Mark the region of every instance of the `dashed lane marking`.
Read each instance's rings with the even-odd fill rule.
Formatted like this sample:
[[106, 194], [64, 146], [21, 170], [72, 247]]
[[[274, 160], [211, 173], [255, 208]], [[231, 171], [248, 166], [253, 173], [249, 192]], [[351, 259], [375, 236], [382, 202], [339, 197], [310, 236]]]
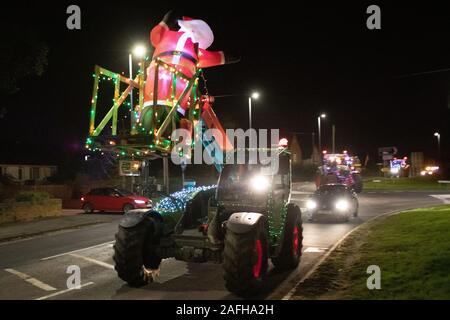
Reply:
[[59, 291], [48, 295], [37, 298], [34, 300], [43, 300], [60, 295], [74, 290], [79, 290], [84, 287], [94, 284], [94, 282], [89, 282], [82, 285], [78, 288], [71, 288]]
[[110, 241], [108, 242], [107, 242], [92, 246], [75, 250], [59, 254], [47, 257], [41, 259], [41, 261], [47, 260], [55, 258], [62, 256], [71, 254], [87, 250], [100, 247], [103, 246], [108, 246], [108, 245], [112, 246], [115, 241]]
[[21, 272], [14, 269], [8, 268], [9, 269], [5, 269], [5, 271], [17, 276], [18, 277], [31, 284], [34, 286], [39, 288], [45, 291], [53, 291], [57, 290], [57, 289], [41, 281], [26, 274]]
[[114, 270], [114, 266], [105, 262], [98, 260], [85, 256], [74, 253], [72, 253], [68, 255], [78, 258], [83, 259], [89, 262], [96, 264], [100, 266], [102, 266], [106, 268]]

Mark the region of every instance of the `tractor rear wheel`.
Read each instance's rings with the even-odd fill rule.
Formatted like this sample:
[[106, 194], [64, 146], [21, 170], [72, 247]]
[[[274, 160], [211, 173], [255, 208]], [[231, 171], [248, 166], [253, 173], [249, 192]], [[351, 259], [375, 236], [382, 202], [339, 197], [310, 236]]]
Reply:
[[228, 229], [225, 236], [225, 243], [223, 263], [225, 284], [226, 288], [231, 292], [242, 297], [249, 297], [253, 296], [259, 292], [267, 273], [268, 265], [268, 252], [267, 233], [265, 229], [265, 225], [263, 221], [259, 221], [257, 226], [248, 233], [240, 234], [235, 233]]
[[161, 259], [154, 248], [156, 244], [152, 235], [153, 229], [146, 220], [133, 227], [127, 228], [119, 226], [119, 230], [115, 237], [116, 241], [114, 245], [114, 254], [113, 258], [115, 263], [115, 268], [119, 277], [126, 282], [132, 287], [139, 287], [147, 284], [149, 279], [145, 276], [144, 267], [148, 269], [157, 269], [161, 263]]
[[278, 256], [272, 259], [272, 261], [276, 268], [280, 270], [287, 270], [296, 268], [300, 262], [302, 253], [303, 228], [302, 225], [301, 212], [299, 208], [295, 206], [289, 206], [286, 218], [284, 230], [284, 236], [283, 241], [281, 245], [281, 250]]

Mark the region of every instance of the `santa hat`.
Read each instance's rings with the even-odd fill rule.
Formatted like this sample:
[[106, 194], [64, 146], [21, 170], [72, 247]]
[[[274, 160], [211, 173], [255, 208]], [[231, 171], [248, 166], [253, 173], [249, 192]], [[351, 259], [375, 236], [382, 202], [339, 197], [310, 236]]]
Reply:
[[194, 19], [187, 17], [183, 17], [183, 20], [177, 20], [180, 27], [180, 32], [188, 33], [194, 43], [198, 43], [200, 48], [206, 49], [212, 44], [214, 40], [214, 36], [212, 30], [206, 22], [202, 20]]

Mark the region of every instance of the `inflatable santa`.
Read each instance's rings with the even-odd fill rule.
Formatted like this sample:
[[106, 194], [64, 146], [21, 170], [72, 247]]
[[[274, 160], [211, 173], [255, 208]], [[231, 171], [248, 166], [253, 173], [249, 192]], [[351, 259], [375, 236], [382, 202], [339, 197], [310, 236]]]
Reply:
[[237, 62], [238, 60], [225, 55], [223, 51], [207, 51], [214, 39], [213, 32], [206, 22], [202, 20], [184, 17], [173, 21], [170, 11], [159, 24], [151, 30], [150, 40], [154, 48], [152, 60], [146, 71], [146, 79], [143, 109], [141, 115], [141, 122], [145, 128], [151, 128], [149, 116], [153, 117], [155, 110], [162, 107], [171, 107], [175, 105], [180, 116], [184, 116], [191, 103], [196, 97], [191, 81], [199, 69]]

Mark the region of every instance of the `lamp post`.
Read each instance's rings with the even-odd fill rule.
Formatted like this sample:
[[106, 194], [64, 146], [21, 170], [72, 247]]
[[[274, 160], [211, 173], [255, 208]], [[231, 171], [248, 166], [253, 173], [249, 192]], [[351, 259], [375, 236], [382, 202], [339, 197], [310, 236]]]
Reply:
[[[146, 47], [142, 45], [137, 45], [133, 48], [132, 53], [129, 53], [129, 79], [133, 81], [133, 55], [137, 57], [138, 58], [143, 59], [144, 56], [146, 52]], [[136, 120], [134, 116], [133, 109], [134, 102], [133, 101], [133, 90], [131, 90], [130, 93], [130, 132], [133, 128], [133, 125]], [[135, 180], [134, 175], [131, 180], [131, 192], [134, 192], [134, 188]], [[146, 176], [143, 178], [146, 179]]]
[[440, 133], [436, 132], [435, 131], [434, 136], [437, 137], [438, 147], [438, 161], [442, 160], [441, 159], [440, 141], [441, 136]]
[[[146, 52], [146, 47], [142, 45], [136, 45], [133, 49], [132, 53], [129, 53], [129, 77], [132, 81], [133, 77], [133, 55], [137, 57], [142, 59], [144, 56]], [[132, 110], [133, 108], [133, 90], [131, 90], [130, 93], [130, 104]], [[131, 117], [131, 122], [133, 122], [133, 117]]]
[[249, 103], [249, 129], [253, 128], [252, 127], [252, 99], [256, 99], [255, 100], [259, 98], [259, 93], [257, 92], [253, 92], [251, 96], [250, 96], [248, 101]]
[[326, 118], [326, 114], [324, 113], [323, 113], [317, 117], [318, 123], [318, 132], [319, 148], [319, 152], [322, 152], [321, 135], [321, 120], [322, 118]]

